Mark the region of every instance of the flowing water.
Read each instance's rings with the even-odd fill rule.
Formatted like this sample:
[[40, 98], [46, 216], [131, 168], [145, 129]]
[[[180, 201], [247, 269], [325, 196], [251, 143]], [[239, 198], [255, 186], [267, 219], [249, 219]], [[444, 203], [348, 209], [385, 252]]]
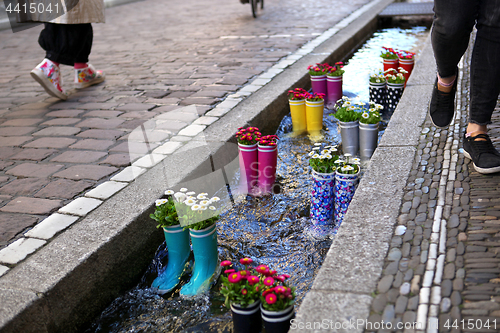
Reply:
[[[278, 144], [277, 193], [271, 196], [240, 200], [224, 213], [217, 223], [219, 259], [236, 261], [244, 257], [251, 257], [256, 264], [266, 264], [279, 272], [291, 275], [289, 283], [297, 288], [296, 310], [309, 289], [331, 244], [331, 238], [316, 239], [304, 231], [312, 223], [308, 220], [311, 179], [307, 156], [314, 142], [307, 136], [294, 137], [290, 134], [292, 127], [289, 114], [282, 121], [276, 134], [280, 137]], [[189, 279], [189, 275], [184, 276], [179, 286], [174, 292], [161, 296], [157, 295], [149, 287], [166, 263], [167, 250], [164, 242], [159, 248], [150, 265], [138, 285], [117, 299], [105, 310], [86, 332], [232, 332], [231, 314], [224, 306], [219, 284], [215, 285], [208, 294], [191, 299], [180, 298], [178, 291]], [[350, 97], [358, 97], [363, 101], [368, 101], [368, 76], [382, 66], [379, 55], [383, 46], [418, 51], [419, 44], [427, 34], [426, 27], [415, 27], [410, 29], [395, 28], [380, 30], [357, 51], [345, 67], [344, 81], [344, 94]], [[326, 128], [320, 141], [337, 145], [340, 141], [340, 136], [335, 119], [329, 115], [324, 118]]]

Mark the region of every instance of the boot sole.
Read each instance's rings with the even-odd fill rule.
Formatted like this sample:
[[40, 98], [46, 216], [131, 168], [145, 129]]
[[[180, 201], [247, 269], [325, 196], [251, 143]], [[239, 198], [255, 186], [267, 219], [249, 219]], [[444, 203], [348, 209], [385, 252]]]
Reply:
[[48, 94], [54, 97], [58, 98], [62, 100], [66, 100], [68, 97], [67, 95], [57, 90], [49, 80], [45, 77], [44, 73], [40, 69], [36, 68], [30, 72], [30, 74], [34, 80], [38, 82], [45, 90]]
[[[500, 172], [500, 166], [491, 168], [487, 168], [487, 169], [479, 167], [473, 162], [474, 169], [479, 173], [484, 174], [490, 174]], [[470, 155], [467, 151], [464, 150], [464, 156], [472, 161], [472, 159]]]

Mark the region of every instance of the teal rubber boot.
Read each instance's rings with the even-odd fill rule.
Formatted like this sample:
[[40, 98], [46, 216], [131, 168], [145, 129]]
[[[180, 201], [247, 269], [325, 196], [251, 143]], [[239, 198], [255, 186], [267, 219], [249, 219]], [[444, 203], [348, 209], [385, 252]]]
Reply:
[[192, 296], [204, 293], [210, 289], [211, 285], [215, 278], [218, 265], [217, 234], [216, 224], [202, 230], [190, 230], [191, 239], [194, 257], [194, 268], [192, 276], [189, 282], [180, 289], [180, 294], [184, 296]]
[[152, 287], [157, 289], [158, 294], [163, 294], [169, 292], [176, 287], [185, 271], [190, 253], [190, 247], [189, 230], [183, 230], [183, 226], [178, 225], [164, 228], [164, 233], [168, 251], [168, 262], [165, 271], [158, 276], [152, 283]]

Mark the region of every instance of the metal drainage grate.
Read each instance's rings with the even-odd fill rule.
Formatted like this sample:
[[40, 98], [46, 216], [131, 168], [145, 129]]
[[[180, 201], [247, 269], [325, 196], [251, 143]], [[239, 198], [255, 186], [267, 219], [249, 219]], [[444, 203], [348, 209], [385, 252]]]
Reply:
[[422, 2], [420, 3], [394, 3], [386, 7], [379, 15], [379, 17], [405, 16], [422, 15], [432, 15], [434, 14], [433, 10], [434, 2]]

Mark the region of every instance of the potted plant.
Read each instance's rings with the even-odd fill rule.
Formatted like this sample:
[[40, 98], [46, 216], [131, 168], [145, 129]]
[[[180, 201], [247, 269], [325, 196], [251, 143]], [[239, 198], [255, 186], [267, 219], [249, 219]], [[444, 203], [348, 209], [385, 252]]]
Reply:
[[323, 125], [323, 121], [324, 101], [325, 94], [321, 93], [316, 93], [310, 94], [305, 94], [306, 100], [305, 102], [306, 106], [306, 115], [307, 129], [309, 133], [317, 133], [322, 129]]
[[334, 216], [335, 222], [334, 233], [336, 233], [342, 222], [349, 205], [354, 195], [359, 175], [360, 169], [359, 165], [360, 161], [358, 158], [354, 158], [349, 154], [343, 154], [345, 155], [334, 162], [337, 164], [335, 179], [335, 209]]
[[338, 151], [336, 147], [332, 146], [325, 146], [320, 143], [316, 143], [309, 154], [309, 164], [312, 169], [313, 184], [311, 194], [310, 217], [312, 222], [312, 226], [309, 233], [318, 238], [322, 238], [328, 234], [333, 221], [334, 195], [334, 186], [336, 165], [335, 162], [338, 158]]
[[343, 82], [343, 74], [345, 71], [343, 70], [344, 64], [343, 62], [337, 62], [334, 66], [329, 69], [326, 74], [327, 78], [327, 87], [326, 104], [328, 108], [332, 108], [335, 104], [335, 102], [341, 98], [343, 94], [342, 84]]
[[369, 108], [364, 110], [360, 117], [359, 124], [359, 135], [360, 153], [361, 157], [369, 159], [372, 155], [377, 146], [378, 142], [378, 127], [380, 120], [380, 112], [383, 108], [382, 105], [371, 102], [369, 104]]
[[236, 333], [257, 333], [261, 332], [262, 324], [260, 306], [260, 294], [259, 290], [260, 282], [260, 277], [253, 267], [248, 266], [254, 262], [249, 258], [242, 258], [239, 263], [245, 267], [239, 269], [230, 267], [234, 264], [227, 260], [222, 262], [221, 266], [225, 268], [224, 274], [221, 278], [222, 282], [221, 293], [225, 298], [225, 305], [231, 309], [234, 331]]
[[239, 151], [240, 179], [240, 189], [242, 193], [253, 193], [253, 189], [257, 186], [258, 176], [258, 159], [257, 144], [260, 139], [261, 134], [257, 127], [250, 127], [246, 128], [240, 127], [235, 135], [237, 139]]
[[326, 95], [327, 89], [326, 74], [331, 66], [326, 63], [321, 64], [320, 62], [315, 65], [311, 65], [307, 68], [309, 72], [311, 81], [311, 85], [313, 93], [320, 93]]
[[383, 47], [382, 46], [383, 50], [380, 56], [383, 60], [383, 66], [385, 72], [389, 69], [396, 69], [399, 67], [398, 62], [399, 64], [397, 51], [392, 48]]
[[342, 150], [344, 153], [348, 153], [352, 155], [356, 155], [359, 149], [359, 119], [362, 113], [358, 112], [359, 107], [358, 103], [353, 103], [349, 98], [344, 96], [343, 98], [336, 103], [334, 116], [339, 122], [342, 141]]
[[305, 95], [307, 91], [301, 88], [297, 88], [288, 91], [288, 97], [290, 108], [292, 121], [293, 131], [294, 133], [299, 134], [307, 130], [305, 100]]
[[291, 324], [291, 320], [295, 317], [294, 304], [296, 295], [295, 291], [295, 287], [290, 287], [287, 280], [290, 276], [286, 274], [276, 275], [277, 272], [269, 269], [266, 265], [261, 265], [255, 268], [261, 275], [260, 283], [261, 299], [261, 312], [262, 318], [266, 332], [281, 333], [288, 333]]
[[385, 106], [387, 95], [387, 84], [386, 86], [387, 81], [383, 71], [379, 70], [378, 72], [370, 75], [369, 82], [369, 101], [383, 106], [383, 109], [379, 111], [382, 113]]
[[195, 265], [192, 277], [188, 283], [181, 288], [180, 293], [186, 296], [193, 296], [207, 291], [216, 274], [216, 270], [218, 258], [217, 243], [216, 222], [219, 218], [219, 209], [214, 205], [221, 199], [215, 196], [209, 199], [207, 193], [198, 194], [185, 188], [181, 188], [178, 192], [171, 190], [164, 192], [169, 198], [157, 200], [155, 212], [149, 216], [158, 222], [158, 227], [163, 227], [168, 251], [168, 261], [166, 269], [153, 281], [152, 287], [157, 289], [158, 293], [162, 294], [172, 291], [177, 285], [185, 270], [190, 253], [190, 235], [194, 255]]
[[391, 69], [386, 72], [387, 88], [387, 100], [386, 98], [387, 113], [390, 117], [396, 108], [403, 93], [405, 82], [405, 78], [406, 70], [400, 67], [398, 70]]
[[408, 80], [410, 76], [414, 66], [415, 58], [415, 53], [410, 51], [400, 50], [398, 53], [399, 63], [399, 67], [403, 68], [406, 72], [404, 75], [405, 77], [405, 85]]
[[276, 179], [276, 172], [278, 152], [277, 149], [277, 144], [278, 136], [274, 135], [268, 135], [260, 138], [258, 145], [258, 185], [259, 193], [264, 195], [271, 193]]

